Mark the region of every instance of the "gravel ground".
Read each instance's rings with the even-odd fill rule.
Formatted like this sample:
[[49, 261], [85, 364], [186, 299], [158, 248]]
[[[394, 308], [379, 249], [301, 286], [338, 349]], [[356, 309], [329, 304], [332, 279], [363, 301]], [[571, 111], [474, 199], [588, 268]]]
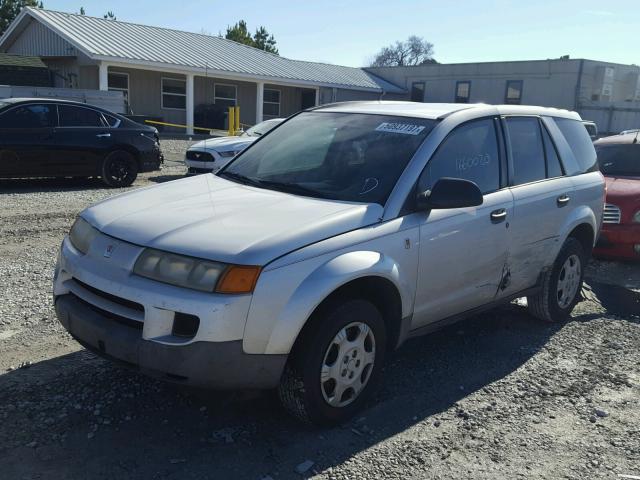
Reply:
[[[287, 478], [349, 479], [368, 478], [522, 478], [613, 479], [640, 473], [640, 266], [610, 262], [593, 262], [588, 271], [588, 285], [570, 323], [544, 326], [530, 317], [518, 303], [468, 320], [424, 338], [412, 340], [394, 355], [386, 368], [384, 384], [363, 415], [343, 427], [316, 431], [301, 426], [284, 414], [271, 392], [206, 392], [167, 385], [118, 368], [82, 349], [57, 323], [51, 304], [52, 271], [60, 242], [80, 209], [120, 191], [104, 189], [98, 181], [39, 180], [35, 181], [0, 181], [0, 430], [0, 478], [78, 479]], [[186, 169], [180, 160], [186, 147], [185, 141], [162, 140], [168, 163], [163, 171], [141, 175], [134, 188], [181, 177]]]

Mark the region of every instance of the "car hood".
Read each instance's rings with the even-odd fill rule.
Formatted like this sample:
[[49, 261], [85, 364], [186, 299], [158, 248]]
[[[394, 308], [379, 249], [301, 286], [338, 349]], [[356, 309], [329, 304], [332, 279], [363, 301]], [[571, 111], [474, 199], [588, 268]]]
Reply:
[[243, 149], [251, 143], [255, 141], [258, 137], [243, 136], [245, 137], [224, 137], [208, 139], [200, 141], [190, 146], [190, 149], [207, 151], [208, 150], [218, 151], [233, 150], [238, 150]]
[[640, 202], [640, 177], [615, 177], [605, 176], [607, 191], [607, 200], [635, 200]]
[[207, 174], [174, 181], [120, 195], [96, 204], [82, 212], [82, 217], [105, 234], [135, 244], [211, 260], [237, 264], [264, 265], [285, 254], [315, 242], [378, 222], [384, 210], [379, 204], [361, 204], [311, 198], [247, 186], [226, 180], [211, 174]]

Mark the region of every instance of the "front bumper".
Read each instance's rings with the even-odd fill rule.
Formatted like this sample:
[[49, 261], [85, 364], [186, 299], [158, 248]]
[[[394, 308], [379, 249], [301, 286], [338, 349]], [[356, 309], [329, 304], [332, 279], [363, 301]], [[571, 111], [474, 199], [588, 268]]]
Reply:
[[141, 153], [139, 159], [140, 168], [140, 172], [147, 172], [159, 170], [161, 166], [164, 162], [164, 157], [162, 152], [158, 146], [154, 146], [151, 150]]
[[635, 252], [634, 245], [640, 245], [640, 224], [604, 224], [594, 251], [594, 255], [609, 258], [619, 258], [640, 260], [640, 253]]
[[[267, 388], [277, 385], [285, 361], [284, 357], [258, 354], [254, 355], [245, 354], [243, 349], [244, 329], [251, 299], [251, 295], [223, 295], [192, 290], [161, 283], [131, 274], [134, 263], [144, 248], [101, 234], [95, 238], [86, 254], [79, 253], [66, 237], [62, 243], [54, 276], [54, 297], [59, 320], [71, 334], [89, 349], [149, 373], [155, 372], [167, 379], [178, 379], [182, 382], [207, 387], [230, 388]], [[196, 316], [200, 322], [187, 332], [176, 327], [180, 315]]]
[[283, 355], [250, 355], [243, 352], [242, 340], [222, 342], [197, 342], [186, 345], [167, 345], [142, 339], [141, 330], [126, 324], [120, 323], [103, 312], [97, 311], [86, 303], [70, 294], [56, 297], [55, 308], [59, 321], [76, 340], [88, 349], [102, 356], [152, 376], [174, 382], [209, 388], [273, 388], [278, 384], [287, 356]]

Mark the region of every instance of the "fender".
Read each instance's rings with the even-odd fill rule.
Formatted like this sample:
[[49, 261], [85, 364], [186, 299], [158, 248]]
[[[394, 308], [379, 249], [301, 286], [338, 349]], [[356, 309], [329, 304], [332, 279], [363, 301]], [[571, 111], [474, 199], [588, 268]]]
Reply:
[[551, 266], [555, 260], [562, 246], [572, 231], [578, 226], [582, 224], [587, 224], [592, 227], [594, 234], [594, 246], [596, 241], [599, 229], [595, 214], [592, 209], [585, 205], [581, 205], [573, 210], [565, 219], [559, 231], [559, 237], [561, 241], [556, 243], [555, 248], [549, 253], [550, 257], [547, 259], [546, 266]]
[[[244, 348], [247, 353], [285, 354], [289, 353], [299, 333], [314, 311], [333, 291], [356, 279], [375, 276], [389, 280], [397, 289], [401, 297], [403, 318], [411, 312], [415, 295], [416, 261], [409, 261], [399, 262], [390, 256], [376, 251], [359, 250], [344, 253], [330, 258], [324, 256], [301, 263], [313, 264], [313, 268], [306, 271], [306, 276], [300, 278], [287, 297], [282, 308], [277, 308], [273, 319], [260, 315], [260, 322], [251, 321], [252, 314], [258, 314], [250, 311], [244, 334]], [[270, 296], [282, 295], [283, 291], [275, 291], [284, 285], [279, 282], [288, 277], [297, 276], [294, 270], [300, 270], [300, 263], [268, 272], [259, 280], [272, 284], [272, 288], [267, 287], [262, 299], [256, 299], [256, 305], [265, 305], [265, 299], [270, 298], [272, 307], [275, 300]]]

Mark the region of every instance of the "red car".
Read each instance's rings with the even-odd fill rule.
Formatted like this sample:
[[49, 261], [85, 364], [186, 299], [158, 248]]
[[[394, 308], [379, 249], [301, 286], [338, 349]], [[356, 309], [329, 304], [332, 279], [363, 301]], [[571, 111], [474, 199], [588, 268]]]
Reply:
[[640, 260], [640, 131], [627, 134], [612, 136], [600, 139], [594, 143], [597, 152], [600, 169], [605, 177], [607, 190], [602, 230], [594, 255], [602, 257]]

